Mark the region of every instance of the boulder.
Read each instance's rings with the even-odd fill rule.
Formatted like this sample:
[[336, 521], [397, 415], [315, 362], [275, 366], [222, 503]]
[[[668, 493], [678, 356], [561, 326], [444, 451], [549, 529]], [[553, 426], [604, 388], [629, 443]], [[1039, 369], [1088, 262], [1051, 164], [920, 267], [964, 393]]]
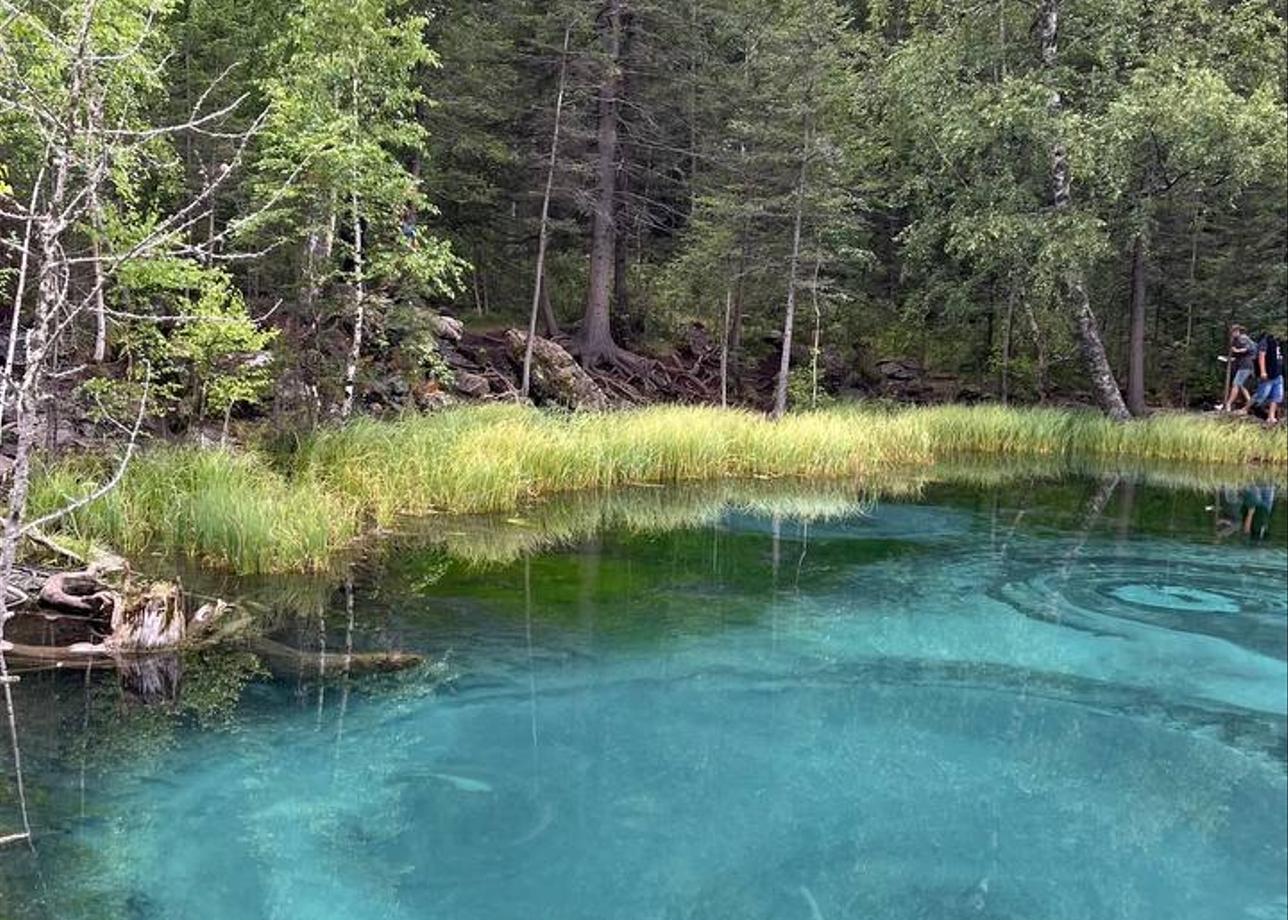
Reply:
[[468, 398], [482, 398], [490, 394], [490, 387], [486, 378], [479, 374], [461, 370], [456, 370], [454, 376], [454, 388], [457, 393]]
[[432, 332], [437, 338], [453, 342], [461, 341], [463, 333], [463, 322], [452, 317], [443, 315], [435, 315], [430, 318], [429, 323]]
[[[609, 408], [608, 400], [601, 389], [563, 347], [548, 339], [536, 336], [533, 347], [531, 381], [531, 391], [538, 401], [555, 403], [577, 411], [599, 411]], [[526, 334], [516, 329], [506, 331], [506, 339], [511, 357], [521, 368], [526, 347]]]
[[445, 408], [454, 404], [455, 400], [450, 394], [446, 392], [433, 380], [426, 380], [417, 384], [412, 391], [412, 396], [415, 406], [420, 410], [426, 412], [434, 411]]
[[890, 358], [881, 360], [876, 363], [876, 370], [879, 376], [888, 381], [912, 381], [921, 377], [923, 373], [920, 363], [913, 359]]

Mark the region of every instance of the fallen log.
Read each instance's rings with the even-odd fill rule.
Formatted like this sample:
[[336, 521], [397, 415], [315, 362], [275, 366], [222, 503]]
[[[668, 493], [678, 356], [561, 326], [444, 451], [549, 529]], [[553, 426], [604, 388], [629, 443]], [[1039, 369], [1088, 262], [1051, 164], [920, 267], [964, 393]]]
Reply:
[[[424, 664], [424, 657], [417, 653], [394, 651], [342, 653], [304, 651], [264, 637], [246, 640], [245, 646], [260, 658], [274, 675], [281, 677], [299, 675], [331, 677], [346, 675], [355, 676], [402, 671]], [[123, 669], [136, 667], [145, 659], [173, 655], [175, 649], [113, 654], [99, 643], [76, 643], [66, 646], [39, 646], [8, 642], [4, 653], [12, 666], [25, 667], [80, 669], [97, 668]]]
[[119, 662], [99, 645], [91, 643], [76, 643], [66, 646], [40, 646], [17, 643], [7, 643], [8, 647], [4, 650], [9, 666], [44, 668], [116, 668]]
[[267, 638], [255, 638], [247, 641], [248, 648], [262, 659], [276, 676], [313, 675], [331, 677], [343, 675], [358, 676], [366, 674], [395, 672], [422, 665], [424, 657], [416, 653], [395, 651], [337, 653], [304, 651]]

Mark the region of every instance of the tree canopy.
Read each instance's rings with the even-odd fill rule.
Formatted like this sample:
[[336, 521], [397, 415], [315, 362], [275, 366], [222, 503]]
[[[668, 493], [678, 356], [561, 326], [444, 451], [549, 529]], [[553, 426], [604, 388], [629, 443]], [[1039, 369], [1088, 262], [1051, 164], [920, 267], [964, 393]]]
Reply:
[[[57, 201], [64, 284], [88, 321], [59, 327], [66, 364], [88, 358], [87, 393], [122, 403], [137, 396], [144, 353], [166, 397], [152, 411], [192, 420], [297, 396], [317, 414], [361, 405], [366, 379], [404, 354], [433, 377], [435, 317], [449, 312], [481, 326], [526, 324], [540, 236], [548, 241], [541, 271], [545, 324], [588, 364], [659, 349], [698, 322], [728, 347], [729, 399], [768, 405], [770, 377], [780, 405], [802, 398], [801, 375], [825, 353], [832, 387], [853, 385], [884, 358], [911, 358], [1002, 401], [1090, 397], [1106, 384], [1131, 407], [1192, 404], [1219, 394], [1228, 324], [1282, 328], [1288, 287], [1287, 13], [1272, 0], [889, 2], [885, 0], [483, 0], [452, 5], [434, 0], [104, 0], [61, 4], [6, 0], [0, 34], [0, 267], [11, 308], [34, 311], [46, 262], [28, 204]], [[550, 159], [557, 95], [561, 136]], [[17, 288], [24, 254], [33, 280]], [[268, 353], [250, 368], [237, 355]]]

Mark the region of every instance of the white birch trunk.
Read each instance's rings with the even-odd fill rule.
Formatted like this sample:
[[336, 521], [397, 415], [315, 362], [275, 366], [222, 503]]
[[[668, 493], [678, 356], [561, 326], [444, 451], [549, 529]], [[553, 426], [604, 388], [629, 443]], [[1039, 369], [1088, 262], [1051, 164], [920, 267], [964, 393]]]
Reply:
[[354, 325], [351, 345], [346, 366], [345, 379], [345, 394], [340, 416], [347, 419], [351, 416], [355, 400], [357, 370], [362, 346], [365, 321], [365, 293], [362, 228], [359, 195], [355, 190], [352, 195], [352, 216], [354, 243], [353, 249], [354, 267]]
[[528, 398], [530, 391], [532, 357], [537, 323], [543, 290], [545, 286], [544, 268], [548, 237], [548, 224], [549, 208], [556, 166], [566, 79], [567, 59], [571, 34], [571, 23], [565, 29], [561, 58], [553, 126], [546, 181], [543, 196], [539, 230], [538, 247], [531, 308], [524, 354], [520, 397]]
[[728, 374], [729, 340], [733, 295], [732, 289], [728, 288], [726, 292], [721, 339], [720, 364], [720, 384], [721, 406], [726, 408], [728, 404]]
[[801, 157], [800, 170], [797, 183], [792, 251], [789, 268], [789, 279], [784, 320], [781, 355], [772, 418], [777, 419], [786, 413], [788, 382], [790, 371], [791, 353], [795, 308], [797, 280], [799, 268], [801, 236], [810, 141], [810, 132], [807, 127]]

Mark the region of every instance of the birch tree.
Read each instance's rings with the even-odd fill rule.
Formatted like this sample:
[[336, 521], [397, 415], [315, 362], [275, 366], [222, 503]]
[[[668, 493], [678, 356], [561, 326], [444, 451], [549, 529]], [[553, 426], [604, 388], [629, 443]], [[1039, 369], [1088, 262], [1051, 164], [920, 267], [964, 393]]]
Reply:
[[[538, 314], [543, 301], [549, 303], [548, 288], [545, 277], [545, 261], [548, 238], [550, 204], [558, 155], [567, 72], [568, 57], [572, 28], [570, 23], [565, 29], [562, 47], [545, 186], [542, 200], [532, 300], [522, 368], [521, 394], [524, 398], [529, 395], [532, 359]], [[553, 326], [553, 318], [547, 318], [548, 325]]]
[[277, 64], [264, 89], [271, 105], [258, 165], [271, 190], [286, 176], [296, 176], [291, 188], [260, 232], [299, 239], [304, 248], [302, 302], [310, 326], [320, 326], [323, 290], [330, 282], [340, 282], [347, 302], [349, 338], [341, 376], [340, 416], [349, 417], [357, 402], [359, 369], [370, 310], [378, 305], [374, 285], [389, 277], [414, 282], [430, 292], [450, 292], [458, 283], [463, 266], [446, 242], [426, 232], [416, 221], [434, 214], [403, 154], [422, 149], [427, 135], [414, 115], [424, 99], [416, 77], [419, 68], [437, 66], [438, 58], [422, 41], [425, 19], [417, 16], [394, 17], [388, 0], [321, 0], [300, 6], [273, 50]]
[[156, 177], [171, 159], [175, 144], [191, 131], [219, 132], [239, 100], [211, 108], [204, 92], [181, 119], [167, 123], [148, 122], [145, 113], [168, 49], [161, 23], [174, 7], [168, 0], [80, 0], [51, 17], [3, 0], [0, 11], [6, 18], [0, 41], [0, 110], [16, 165], [0, 193], [0, 217], [20, 229], [2, 242], [19, 265], [13, 282], [8, 343], [0, 385], [0, 428], [14, 432], [13, 463], [6, 485], [0, 552], [0, 677], [8, 691], [3, 635], [16, 559], [23, 540], [112, 490], [120, 482], [137, 447], [150, 396], [151, 374], [146, 368], [132, 417], [117, 422], [117, 460], [112, 470], [87, 493], [33, 520], [28, 514], [28, 495], [39, 431], [50, 407], [57, 350], [73, 345], [83, 327], [93, 331], [95, 357], [105, 351], [105, 323], [146, 322], [189, 330], [220, 319], [171, 312], [131, 313], [108, 296], [130, 286], [130, 275], [184, 263], [202, 272], [219, 240], [237, 231], [230, 226], [199, 242], [192, 241], [191, 227], [209, 222], [212, 196], [238, 171], [261, 121], [228, 136], [233, 152], [229, 163], [193, 196], [172, 200]]
[[[1130, 415], [1113, 374], [1090, 303], [1084, 267], [1075, 251], [1065, 264], [1063, 282], [1073, 316], [1078, 343], [1092, 389], [1101, 408], [1111, 418], [1122, 421]], [[1072, 170], [1062, 119], [1063, 101], [1058, 87], [1048, 86], [1048, 109], [1055, 124], [1055, 134], [1050, 145], [1050, 201], [1057, 215], [1070, 211], [1072, 202]], [[1038, 11], [1037, 31], [1042, 63], [1048, 73], [1054, 72], [1058, 64], [1060, 19], [1062, 10], [1061, 0], [1044, 0]]]

